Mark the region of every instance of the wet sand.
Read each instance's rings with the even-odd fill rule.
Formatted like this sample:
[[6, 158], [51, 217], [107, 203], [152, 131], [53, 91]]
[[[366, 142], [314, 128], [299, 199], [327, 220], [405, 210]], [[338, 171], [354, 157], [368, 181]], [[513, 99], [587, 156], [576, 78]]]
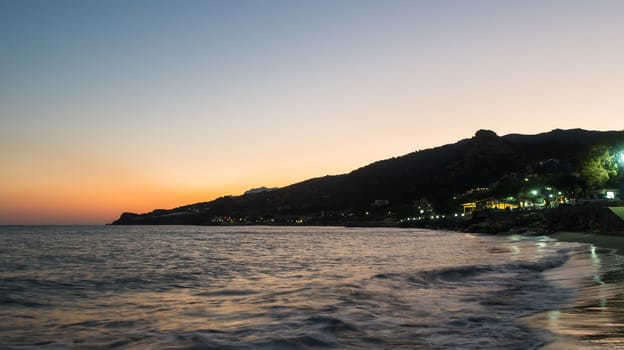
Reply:
[[566, 264], [558, 268], [545, 272], [545, 276], [554, 283], [562, 287], [577, 290], [570, 303], [558, 309], [532, 315], [526, 318], [526, 322], [549, 332], [545, 337], [547, 341], [541, 349], [547, 350], [582, 349], [624, 349], [624, 261], [621, 256], [624, 255], [624, 235], [612, 235], [572, 232], [560, 232], [551, 236], [560, 241], [587, 243], [578, 248]]
[[597, 247], [615, 249], [617, 254], [624, 256], [624, 232], [618, 233], [603, 234], [576, 232], [558, 232], [550, 236], [562, 242], [579, 242], [592, 244]]

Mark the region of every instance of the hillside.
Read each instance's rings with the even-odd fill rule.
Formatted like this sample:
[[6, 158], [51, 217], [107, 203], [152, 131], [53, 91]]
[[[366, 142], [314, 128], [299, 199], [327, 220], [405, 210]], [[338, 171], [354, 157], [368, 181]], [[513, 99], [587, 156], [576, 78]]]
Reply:
[[[621, 143], [624, 139], [624, 131], [557, 130], [535, 135], [524, 135], [512, 134], [500, 137], [491, 131], [480, 130], [471, 138], [459, 142], [376, 162], [343, 175], [320, 177], [269, 191], [252, 191], [244, 195], [223, 197], [213, 201], [193, 204], [169, 210], [157, 210], [144, 214], [124, 213], [114, 224], [190, 224], [205, 225], [225, 223], [288, 223], [296, 220], [319, 224], [327, 224], [361, 220], [372, 212], [382, 211], [409, 215], [415, 204], [425, 199], [439, 212], [451, 212], [458, 203], [452, 199], [474, 188], [491, 187], [502, 179], [531, 174], [548, 160], [555, 159], [557, 166], [552, 172], [573, 172], [593, 145]], [[376, 201], [382, 205], [372, 205]]]

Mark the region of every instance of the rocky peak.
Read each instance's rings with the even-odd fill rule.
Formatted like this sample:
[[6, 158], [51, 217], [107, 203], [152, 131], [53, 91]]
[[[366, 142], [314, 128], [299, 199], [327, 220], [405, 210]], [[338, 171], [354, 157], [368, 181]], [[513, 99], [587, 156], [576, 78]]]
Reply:
[[490, 130], [480, 129], [475, 134], [474, 138], [478, 140], [490, 140], [499, 138], [497, 134], [495, 132]]
[[508, 155], [513, 153], [507, 142], [502, 138], [497, 135], [494, 131], [481, 129], [476, 132], [472, 140], [473, 141], [472, 146], [467, 150], [466, 155], [468, 157], [480, 158], [497, 157]]

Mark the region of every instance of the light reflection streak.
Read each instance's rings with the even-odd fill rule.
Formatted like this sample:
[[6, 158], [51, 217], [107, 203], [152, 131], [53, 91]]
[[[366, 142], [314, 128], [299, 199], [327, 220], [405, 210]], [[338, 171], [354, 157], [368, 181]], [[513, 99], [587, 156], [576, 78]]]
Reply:
[[586, 345], [571, 339], [591, 339], [592, 344], [600, 348], [599, 344], [615, 348], [624, 347], [624, 342], [621, 338], [621, 330], [623, 326], [620, 315], [623, 306], [620, 301], [622, 296], [622, 283], [618, 281], [605, 281], [604, 274], [621, 269], [619, 257], [608, 253], [591, 244], [588, 248], [573, 252], [569, 261], [563, 266], [544, 275], [555, 283], [575, 291], [574, 297], [568, 306], [528, 317], [529, 322], [533, 325], [536, 321], [556, 336], [544, 349], [585, 349]]

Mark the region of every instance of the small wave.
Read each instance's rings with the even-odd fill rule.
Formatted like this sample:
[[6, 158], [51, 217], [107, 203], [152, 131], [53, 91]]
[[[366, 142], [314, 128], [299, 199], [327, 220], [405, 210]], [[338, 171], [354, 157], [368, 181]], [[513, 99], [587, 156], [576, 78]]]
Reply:
[[391, 280], [396, 279], [400, 279], [402, 275], [403, 274], [395, 273], [380, 273], [375, 275], [374, 274], [373, 278], [378, 279], [389, 279]]
[[207, 292], [205, 292], [194, 294], [197, 296], [206, 297], [229, 296], [244, 296], [258, 294], [258, 292], [257, 291], [247, 290], [238, 290], [227, 289], [223, 290], [219, 290]]
[[338, 345], [335, 337], [328, 336], [324, 334], [308, 334], [291, 337], [275, 338], [268, 341], [254, 344], [250, 344], [249, 349], [260, 350], [274, 350], [272, 349], [280, 350], [301, 349], [302, 347], [323, 348], [333, 348]]
[[570, 250], [560, 250], [557, 255], [549, 256], [535, 262], [529, 262], [525, 261], [513, 262], [501, 265], [473, 265], [443, 268], [425, 271], [420, 271], [412, 274], [398, 273], [381, 273], [373, 276], [374, 279], [383, 279], [401, 281], [405, 281], [412, 285], [425, 287], [442, 283], [460, 283], [472, 280], [480, 276], [491, 273], [503, 274], [529, 272], [541, 272], [561, 266], [570, 258], [569, 254]]
[[135, 322], [134, 321], [126, 320], [103, 321], [97, 320], [89, 320], [85, 321], [76, 323], [62, 325], [58, 328], [61, 329], [87, 328], [101, 328], [99, 327], [108, 328], [125, 328], [134, 326]]
[[492, 266], [482, 266], [477, 265], [473, 266], [469, 266], [446, 268], [423, 272], [409, 278], [408, 280], [412, 282], [444, 282], [446, 283], [459, 282], [472, 277], [485, 273], [494, 271], [497, 269]]
[[[161, 336], [162, 346], [171, 349], [186, 349], [190, 350], [201, 349], [242, 350], [290, 350], [310, 348], [318, 349], [325, 348], [335, 348], [339, 345], [335, 335], [331, 332], [320, 330], [308, 330], [300, 332], [292, 332], [295, 334], [284, 334], [274, 333], [270, 335], [260, 337], [253, 330], [246, 329], [238, 332], [225, 332], [214, 330], [200, 330], [188, 333], [176, 333]], [[175, 344], [173, 348], [170, 345]]]
[[310, 326], [318, 328], [324, 331], [334, 333], [338, 331], [347, 330], [356, 331], [357, 327], [340, 319], [332, 317], [314, 316], [316, 317], [311, 317], [304, 321], [304, 323]]

